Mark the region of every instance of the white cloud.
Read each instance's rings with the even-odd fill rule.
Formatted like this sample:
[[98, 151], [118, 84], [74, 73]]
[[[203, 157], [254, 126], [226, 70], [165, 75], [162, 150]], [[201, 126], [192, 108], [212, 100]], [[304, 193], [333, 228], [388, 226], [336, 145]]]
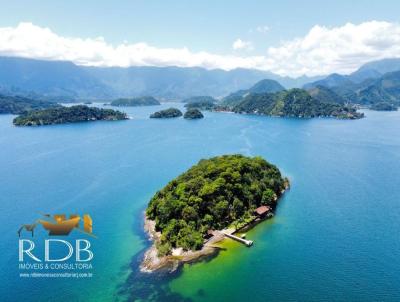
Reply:
[[244, 41], [238, 38], [239, 39], [236, 39], [232, 45], [232, 48], [235, 50], [253, 50], [253, 46], [251, 42], [249, 41]]
[[330, 28], [316, 25], [303, 37], [284, 42], [279, 47], [270, 47], [267, 51], [267, 56], [273, 63], [272, 69], [277, 72], [294, 75], [305, 74], [312, 75], [336, 72], [341, 73], [349, 73], [353, 71], [363, 64], [369, 61], [393, 57], [400, 57], [400, 24], [394, 23], [374, 21], [370, 21], [355, 25], [349, 22], [343, 26]]
[[[186, 67], [198, 66], [210, 69], [215, 68], [229, 69], [238, 68], [256, 68], [290, 76], [326, 74], [334, 72], [343, 73], [349, 73], [368, 61], [392, 57], [400, 57], [400, 24], [380, 21], [369, 21], [357, 25], [349, 23], [339, 27], [327, 27], [316, 25], [304, 36], [283, 42], [276, 46], [268, 48], [263, 56], [218, 55], [207, 52], [193, 52], [186, 48], [158, 48], [143, 42], [130, 44], [126, 42], [115, 46], [106, 42], [102, 37], [85, 39], [60, 36], [48, 29], [28, 23], [21, 23], [15, 27], [6, 27], [0, 28], [0, 56], [16, 56], [52, 60], [68, 60], [80, 65], [103, 66], [168, 66], [172, 65]], [[248, 49], [252, 47], [251, 43], [237, 39], [233, 45], [233, 49]]]
[[257, 32], [262, 33], [266, 33], [270, 30], [269, 26], [265, 25], [261, 26], [258, 26], [256, 29]]

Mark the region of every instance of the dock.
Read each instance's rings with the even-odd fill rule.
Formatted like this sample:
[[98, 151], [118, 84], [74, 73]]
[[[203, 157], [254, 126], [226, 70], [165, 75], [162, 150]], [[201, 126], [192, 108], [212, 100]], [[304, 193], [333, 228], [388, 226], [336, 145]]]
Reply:
[[237, 241], [244, 244], [249, 247], [253, 245], [253, 241], [244, 239], [239, 237], [225, 232], [221, 232], [223, 235], [227, 237]]

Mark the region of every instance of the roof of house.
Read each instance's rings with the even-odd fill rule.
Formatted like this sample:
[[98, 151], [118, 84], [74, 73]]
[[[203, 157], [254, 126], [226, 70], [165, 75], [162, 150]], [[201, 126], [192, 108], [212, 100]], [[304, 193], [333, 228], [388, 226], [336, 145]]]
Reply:
[[268, 206], [262, 206], [258, 207], [255, 211], [258, 215], [262, 215], [269, 212], [272, 209]]

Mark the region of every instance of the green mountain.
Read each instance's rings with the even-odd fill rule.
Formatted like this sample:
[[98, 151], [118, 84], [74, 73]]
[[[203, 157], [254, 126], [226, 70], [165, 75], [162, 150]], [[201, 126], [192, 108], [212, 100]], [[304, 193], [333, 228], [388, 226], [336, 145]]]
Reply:
[[143, 97], [131, 98], [123, 98], [117, 99], [111, 102], [110, 105], [113, 106], [145, 106], [160, 105], [159, 101], [153, 97], [149, 96], [141, 96]]
[[242, 102], [232, 107], [232, 112], [241, 113], [258, 114], [272, 116], [309, 118], [316, 117], [332, 117], [344, 119], [355, 119], [363, 117], [363, 113], [357, 113], [353, 107], [346, 106], [341, 104], [324, 102], [314, 98], [305, 90], [301, 89], [292, 89], [275, 93], [255, 94], [250, 94], [245, 97]]
[[359, 103], [368, 105], [382, 102], [386, 102], [400, 106], [400, 71], [393, 72], [387, 73], [380, 78], [376, 80], [366, 87], [357, 91], [357, 95]]
[[240, 90], [230, 94], [221, 100], [221, 105], [230, 106], [232, 106], [240, 103], [246, 95], [251, 94], [256, 94], [271, 93], [278, 92], [286, 89], [276, 81], [268, 79], [265, 79], [258, 82], [248, 89], [244, 90]]
[[335, 103], [342, 104], [346, 103], [346, 99], [327, 87], [321, 86], [317, 86], [307, 90], [309, 94], [310, 94], [312, 98], [321, 102], [330, 103]]
[[45, 101], [36, 100], [23, 97], [15, 96], [10, 96], [0, 95], [0, 114], [21, 114], [27, 111], [34, 110], [44, 109], [48, 108], [59, 107], [59, 105], [57, 104]]

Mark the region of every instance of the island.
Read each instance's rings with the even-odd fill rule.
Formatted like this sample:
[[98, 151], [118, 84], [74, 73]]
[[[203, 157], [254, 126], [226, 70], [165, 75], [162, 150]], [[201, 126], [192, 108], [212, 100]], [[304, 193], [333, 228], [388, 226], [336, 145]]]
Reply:
[[29, 111], [20, 115], [13, 120], [14, 125], [19, 126], [35, 126], [70, 123], [104, 120], [109, 121], [124, 120], [129, 118], [125, 113], [110, 109], [104, 109], [93, 107], [89, 107], [85, 105], [77, 105], [69, 107], [49, 108], [49, 109]]
[[216, 99], [210, 96], [193, 96], [188, 98], [187, 98], [182, 101], [184, 103], [196, 103], [200, 102], [211, 103], [216, 103], [217, 101]]
[[204, 117], [201, 111], [196, 108], [193, 108], [189, 109], [185, 112], [184, 117], [186, 119], [199, 119], [204, 118]]
[[130, 98], [123, 98], [117, 99], [111, 102], [110, 105], [113, 106], [147, 106], [160, 105], [159, 101], [153, 97], [149, 96], [142, 96], [144, 97]]
[[33, 110], [37, 110], [41, 109], [61, 107], [59, 104], [51, 102], [27, 98], [26, 97], [14, 96], [0, 95], [0, 114], [21, 114], [28, 111]]
[[370, 106], [371, 111], [372, 110], [381, 111], [397, 111], [397, 106], [391, 103], [387, 102], [379, 102]]
[[[283, 177], [277, 167], [260, 157], [249, 157], [236, 154], [234, 155], [224, 155], [201, 160], [187, 171], [171, 181], [151, 198], [145, 216], [145, 228], [154, 242], [153, 246], [146, 252], [142, 265], [142, 271], [151, 271], [167, 267], [175, 267], [179, 263], [192, 261], [213, 254], [219, 250], [213, 245], [226, 237], [241, 239], [233, 234], [247, 227], [253, 226], [264, 218], [272, 216], [278, 200], [289, 186], [289, 180]], [[242, 239], [246, 245], [251, 245], [251, 241]]]
[[182, 112], [179, 109], [170, 107], [172, 108], [169, 108], [164, 110], [158, 111], [150, 115], [150, 118], [174, 118], [182, 116]]
[[357, 108], [355, 106], [331, 102], [325, 102], [311, 96], [310, 93], [303, 89], [294, 88], [289, 90], [285, 90], [273, 93], [249, 94], [244, 97], [238, 102], [237, 100], [231, 105], [225, 102], [225, 105], [229, 106], [233, 112], [238, 113], [257, 114], [262, 115], [284, 117], [313, 118], [316, 117], [331, 117], [341, 119], [358, 119], [364, 117], [364, 114], [357, 112]]

